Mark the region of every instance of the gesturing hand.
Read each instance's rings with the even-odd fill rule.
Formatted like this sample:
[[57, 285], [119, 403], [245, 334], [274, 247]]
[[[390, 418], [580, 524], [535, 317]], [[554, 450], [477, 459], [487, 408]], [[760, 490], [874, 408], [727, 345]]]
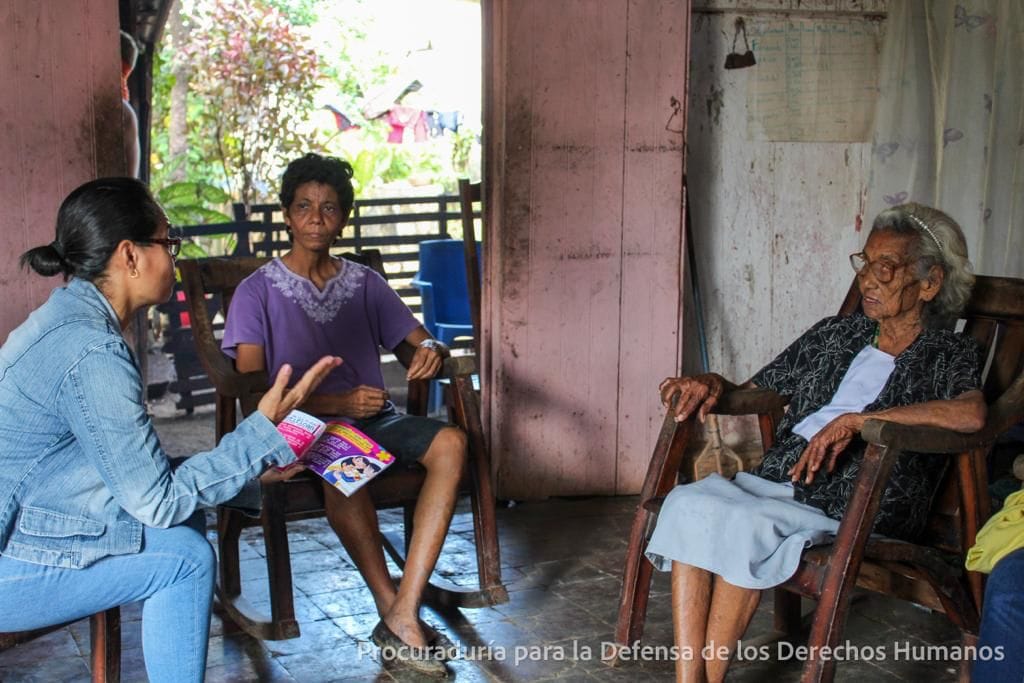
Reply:
[[426, 339], [419, 344], [411, 361], [407, 373], [407, 380], [427, 379], [435, 377], [440, 370], [444, 360], [448, 355], [448, 348], [442, 343], [433, 339]]
[[371, 386], [361, 385], [340, 395], [338, 414], [353, 418], [364, 418], [372, 416], [381, 411], [390, 396], [386, 390]]
[[838, 457], [860, 431], [867, 417], [862, 414], [854, 413], [846, 413], [832, 420], [813, 437], [797, 462], [788, 472], [793, 482], [797, 482], [803, 477], [806, 484], [812, 483], [823, 462], [827, 461], [827, 472], [832, 473]]
[[671, 406], [672, 397], [679, 396], [674, 412], [675, 418], [677, 422], [687, 419], [696, 408], [698, 419], [703, 423], [707, 415], [718, 401], [724, 389], [724, 383], [719, 375], [711, 374], [704, 374], [691, 377], [667, 378], [660, 383], [659, 388], [662, 403], [667, 407]]
[[304, 374], [302, 378], [289, 390], [287, 386], [292, 374], [292, 367], [287, 364], [283, 365], [279, 371], [271, 388], [260, 400], [257, 409], [276, 425], [294, 408], [301, 405], [332, 369], [341, 364], [341, 358], [334, 356], [324, 356]]

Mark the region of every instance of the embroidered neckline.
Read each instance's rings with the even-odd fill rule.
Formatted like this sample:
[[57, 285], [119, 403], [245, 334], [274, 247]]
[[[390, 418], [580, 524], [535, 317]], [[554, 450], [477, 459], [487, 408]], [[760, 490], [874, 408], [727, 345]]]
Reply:
[[357, 264], [342, 260], [342, 266], [335, 275], [328, 279], [323, 290], [319, 290], [310, 280], [293, 272], [283, 263], [278, 256], [261, 268], [268, 281], [286, 298], [297, 303], [310, 319], [322, 325], [333, 320], [342, 306], [351, 299], [365, 278], [365, 271]]

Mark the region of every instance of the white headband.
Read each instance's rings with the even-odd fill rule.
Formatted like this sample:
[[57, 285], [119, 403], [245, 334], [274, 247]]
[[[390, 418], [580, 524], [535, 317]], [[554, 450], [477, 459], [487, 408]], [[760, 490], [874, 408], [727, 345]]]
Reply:
[[907, 215], [911, 221], [917, 225], [920, 229], [928, 234], [938, 247], [941, 253], [943, 249], [943, 245], [930, 228], [919, 218], [912, 214]]

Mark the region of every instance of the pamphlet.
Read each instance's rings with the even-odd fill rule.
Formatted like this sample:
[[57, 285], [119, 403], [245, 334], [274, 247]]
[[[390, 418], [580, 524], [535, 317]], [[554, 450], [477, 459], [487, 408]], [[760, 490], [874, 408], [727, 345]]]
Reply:
[[344, 422], [325, 422], [302, 411], [294, 410], [276, 427], [305, 466], [323, 478], [348, 497], [396, 461], [394, 456], [358, 429]]

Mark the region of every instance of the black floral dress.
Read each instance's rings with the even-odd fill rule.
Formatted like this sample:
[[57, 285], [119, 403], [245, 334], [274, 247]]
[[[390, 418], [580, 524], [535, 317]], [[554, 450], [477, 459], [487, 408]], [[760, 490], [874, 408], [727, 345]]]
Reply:
[[[860, 314], [848, 317], [831, 317], [818, 322], [752, 378], [754, 384], [792, 398], [788, 410], [779, 424], [775, 443], [753, 474], [774, 481], [790, 481], [787, 471], [795, 464], [809, 442], [791, 430], [799, 421], [829, 403], [856, 354], [871, 343], [876, 329], [876, 322]], [[972, 338], [945, 330], [924, 330], [914, 342], [895, 359], [895, 367], [878, 398], [865, 408], [865, 412], [935, 400], [947, 400], [980, 387], [979, 349]], [[910, 540], [922, 531], [932, 500], [945, 469], [946, 457], [906, 452], [899, 457], [884, 490], [874, 532]], [[832, 475], [821, 469], [812, 484], [795, 483], [795, 500], [820, 508], [831, 518], [841, 519], [852, 492], [866, 444], [856, 438], [838, 459]]]

